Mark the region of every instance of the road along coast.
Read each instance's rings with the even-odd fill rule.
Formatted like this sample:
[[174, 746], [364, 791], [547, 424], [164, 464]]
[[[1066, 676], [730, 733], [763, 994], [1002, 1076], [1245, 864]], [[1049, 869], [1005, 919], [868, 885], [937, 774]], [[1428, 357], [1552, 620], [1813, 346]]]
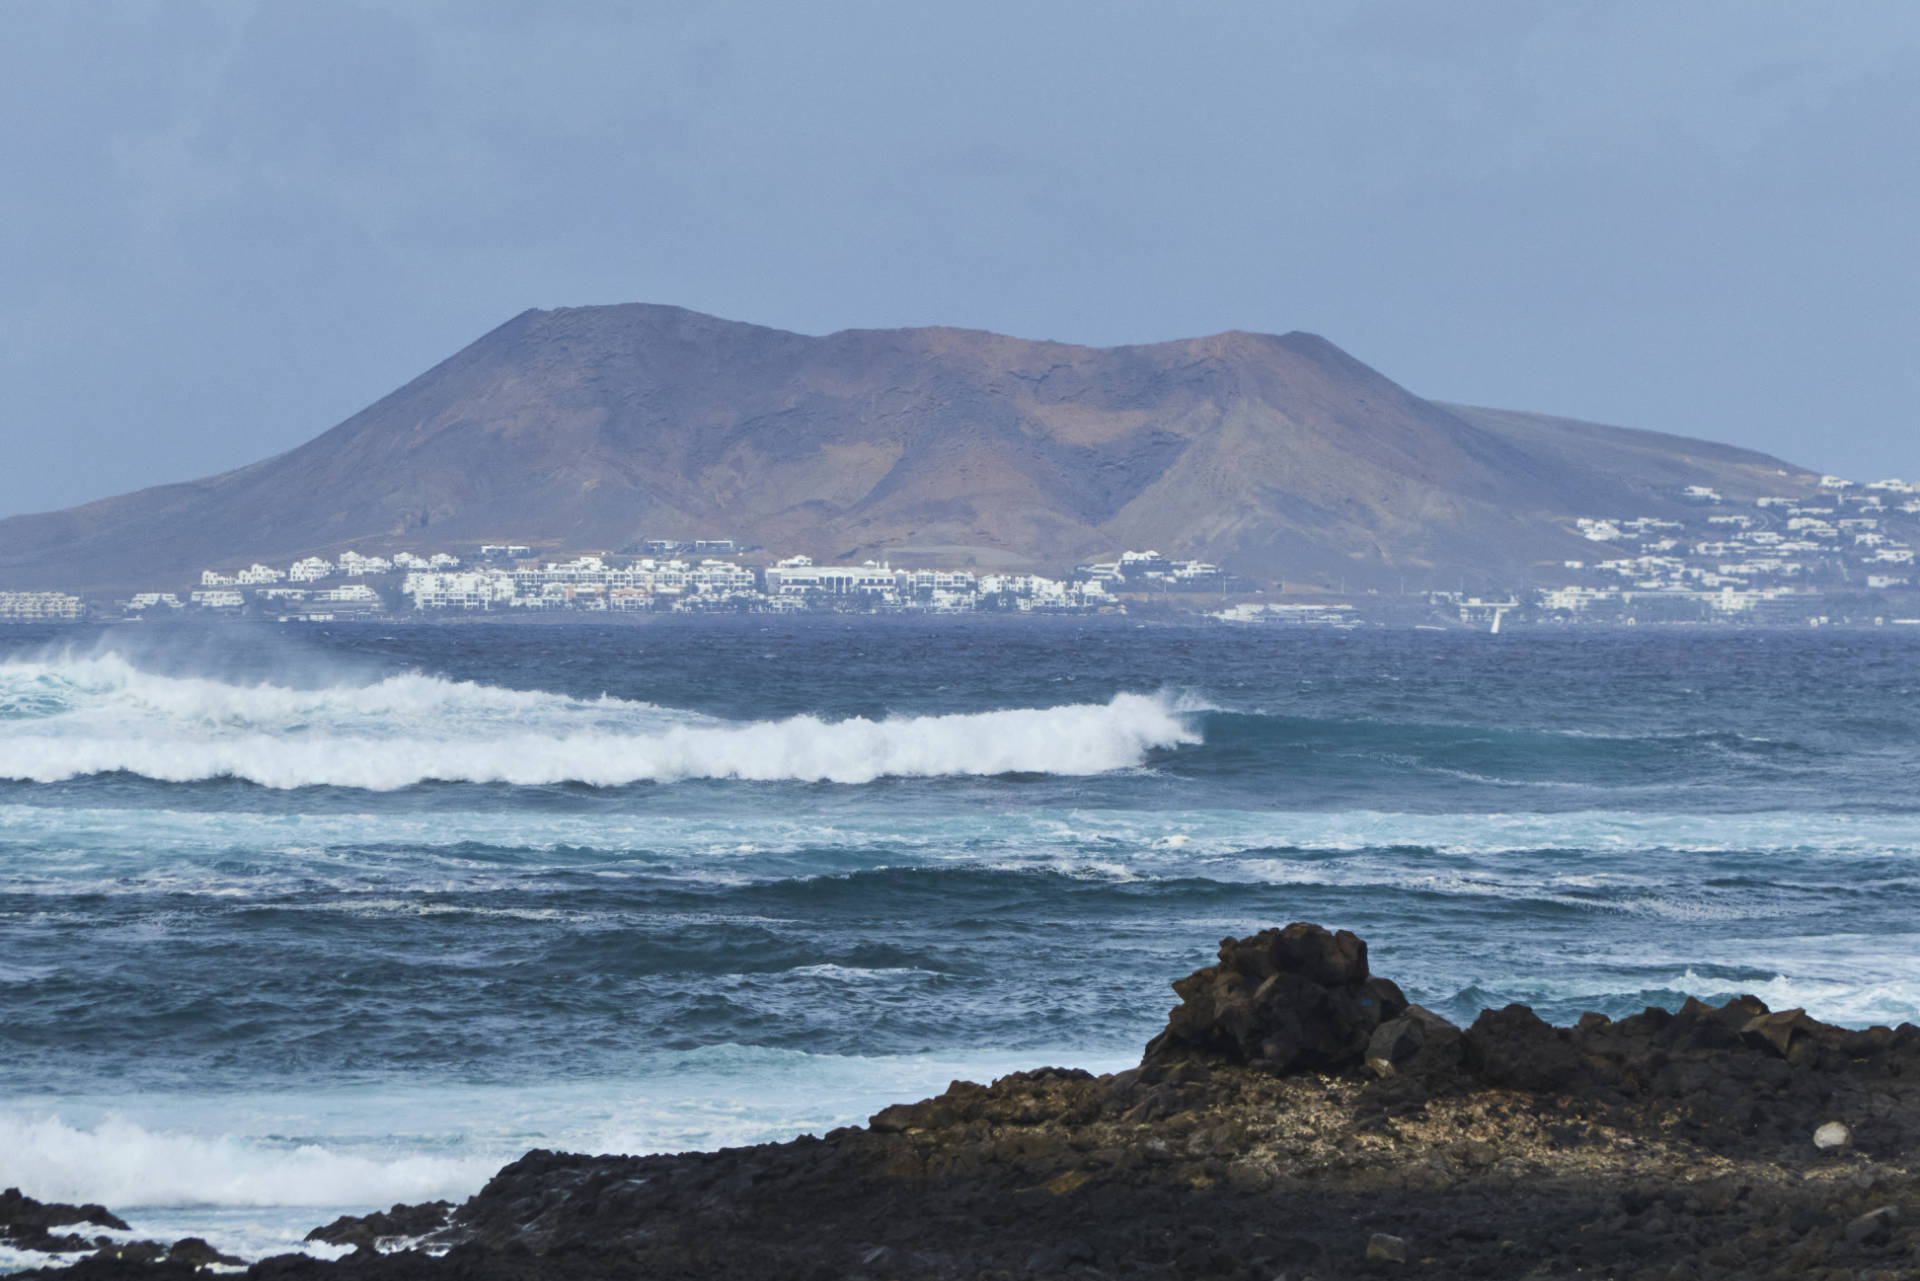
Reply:
[[[1521, 1005], [1485, 1011], [1465, 1029], [1406, 1001], [1395, 983], [1370, 973], [1364, 941], [1304, 922], [1221, 943], [1218, 962], [1174, 983], [1180, 1002], [1135, 1069], [1103, 1076], [1045, 1067], [882, 1110], [864, 1127], [749, 1148], [646, 1158], [528, 1152], [464, 1204], [405, 1207], [318, 1227], [311, 1238], [359, 1248], [334, 1262], [293, 1254], [253, 1263], [249, 1278], [343, 1281], [425, 1278], [1005, 1278], [1206, 1277], [1335, 1281], [1347, 1277], [1920, 1278], [1920, 1027], [1843, 1029], [1748, 998], [1552, 1028]], [[47, 1209], [22, 1198], [9, 1203], [72, 1263], [41, 1277], [186, 1277], [215, 1260], [46, 1233]], [[1060, 982], [1073, 983], [1073, 956], [1062, 951]], [[0, 1221], [0, 1242], [27, 1238]]]

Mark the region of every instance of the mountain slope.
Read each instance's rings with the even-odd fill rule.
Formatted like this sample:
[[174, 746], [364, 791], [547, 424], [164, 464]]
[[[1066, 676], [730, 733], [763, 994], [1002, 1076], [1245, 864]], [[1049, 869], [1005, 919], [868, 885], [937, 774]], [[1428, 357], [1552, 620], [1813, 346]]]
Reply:
[[1100, 349], [944, 328], [848, 331], [813, 338], [654, 305], [527, 311], [309, 444], [230, 473], [0, 523], [0, 586], [106, 589], [172, 582], [202, 567], [359, 547], [420, 550], [507, 539], [549, 547], [614, 549], [646, 536], [728, 536], [811, 555], [1054, 569], [1130, 547], [1213, 559], [1256, 579], [1434, 586], [1466, 573], [1511, 581], [1587, 546], [1563, 529], [1573, 514], [1671, 512], [1679, 485], [1711, 484], [1732, 495], [1801, 490], [1813, 477], [1761, 454], [1672, 437], [1422, 400], [1317, 336], [1233, 333], [1143, 346]]

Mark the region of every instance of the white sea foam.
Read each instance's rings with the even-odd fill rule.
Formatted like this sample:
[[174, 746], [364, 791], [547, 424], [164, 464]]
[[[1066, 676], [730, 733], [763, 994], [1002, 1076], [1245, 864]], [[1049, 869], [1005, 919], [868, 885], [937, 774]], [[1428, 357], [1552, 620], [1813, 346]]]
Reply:
[[1124, 693], [1105, 703], [932, 716], [829, 721], [812, 715], [745, 724], [604, 696], [593, 701], [410, 674], [367, 684], [305, 689], [153, 674], [110, 656], [0, 664], [0, 712], [11, 712], [0, 750], [0, 777], [45, 782], [120, 770], [171, 783], [233, 777], [280, 789], [324, 785], [386, 791], [430, 780], [533, 785], [574, 782], [603, 786], [709, 778], [867, 783], [881, 777], [1022, 774], [1091, 775], [1138, 766], [1151, 750], [1199, 742], [1181, 709], [1167, 698]]
[[[1042, 850], [1102, 849], [1178, 867], [1206, 858], [1261, 849], [1331, 853], [1410, 848], [1445, 855], [1590, 853], [1773, 854], [1897, 861], [1920, 855], [1920, 814], [1860, 815], [1793, 812], [1706, 814], [1612, 811], [1416, 814], [1375, 811], [1034, 810], [1000, 813], [930, 809], [923, 813], [837, 811], [832, 818], [761, 814], [681, 815], [504, 811], [461, 811], [280, 814], [242, 811], [0, 804], [0, 841], [17, 841], [21, 852], [63, 844], [63, 861], [106, 854], [137, 842], [143, 866], [157, 854], [243, 849], [292, 861], [337, 857], [341, 847], [424, 851], [486, 846], [511, 855], [516, 871], [527, 866], [527, 853], [540, 865], [593, 864], [636, 850], [706, 859], [749, 858], [813, 849]], [[458, 859], [475, 868], [489, 863], [485, 849]]]
[[0, 1182], [29, 1189], [41, 1200], [92, 1201], [118, 1207], [162, 1205], [309, 1206], [428, 1200], [470, 1192], [499, 1162], [416, 1153], [385, 1159], [337, 1151], [321, 1143], [268, 1143], [226, 1134], [206, 1135], [153, 1130], [123, 1117], [110, 1117], [89, 1128], [71, 1124], [57, 1115], [0, 1115]]
[[[1288, 813], [1107, 810], [1000, 813], [938, 808], [906, 816], [891, 806], [869, 813], [837, 807], [830, 821], [809, 815], [491, 812], [283, 814], [163, 809], [61, 808], [0, 804], [0, 844], [12, 893], [181, 894], [241, 898], [291, 889], [365, 895], [364, 910], [402, 890], [462, 891], [568, 889], [572, 880], [540, 876], [557, 870], [615, 880], [632, 877], [735, 883], [794, 876], [794, 855], [831, 874], [881, 866], [981, 866], [1129, 880], [1197, 877], [1228, 882], [1441, 888], [1438, 877], [1462, 891], [1612, 898], [1627, 910], [1690, 912], [1686, 902], [1646, 899], [1651, 892], [1752, 869], [1752, 857], [1791, 858], [1791, 883], [1868, 885], [1920, 877], [1920, 816], [1803, 814], [1685, 815], [1590, 811], [1555, 814]], [[1751, 908], [1793, 888], [1774, 867], [1773, 889], [1753, 884], [1734, 897]]]

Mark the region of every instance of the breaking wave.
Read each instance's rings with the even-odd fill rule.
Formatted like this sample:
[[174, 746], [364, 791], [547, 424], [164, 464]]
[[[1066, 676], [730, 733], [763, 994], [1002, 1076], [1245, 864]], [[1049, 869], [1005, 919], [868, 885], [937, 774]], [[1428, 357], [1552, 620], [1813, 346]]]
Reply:
[[41, 1198], [97, 1201], [116, 1206], [219, 1204], [241, 1206], [378, 1204], [460, 1196], [476, 1188], [499, 1163], [492, 1156], [472, 1158], [409, 1154], [384, 1159], [339, 1151], [319, 1143], [267, 1144], [228, 1135], [196, 1135], [155, 1131], [125, 1118], [110, 1118], [91, 1128], [73, 1125], [56, 1116], [0, 1115], [0, 1170], [8, 1181], [34, 1190]]
[[1164, 697], [1122, 693], [1107, 702], [941, 715], [829, 721], [812, 715], [744, 724], [612, 697], [587, 700], [418, 675], [397, 676], [366, 685], [306, 689], [152, 674], [112, 655], [78, 660], [0, 664], [0, 778], [46, 783], [123, 771], [167, 783], [234, 778], [281, 790], [315, 785], [386, 791], [430, 781], [535, 785], [579, 783], [602, 787], [703, 778], [867, 783], [880, 778], [1018, 774], [1093, 775], [1142, 765], [1151, 751], [1200, 742], [1182, 713]]

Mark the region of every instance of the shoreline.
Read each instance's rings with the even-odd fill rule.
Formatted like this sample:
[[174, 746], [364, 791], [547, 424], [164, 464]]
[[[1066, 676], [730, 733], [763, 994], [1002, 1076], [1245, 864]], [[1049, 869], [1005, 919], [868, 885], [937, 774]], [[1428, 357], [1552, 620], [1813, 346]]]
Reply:
[[[254, 1278], [841, 1276], [955, 1278], [1174, 1276], [1334, 1281], [1348, 1277], [1824, 1277], [1828, 1280], [1920, 1276], [1920, 1027], [1842, 1029], [1744, 997], [1553, 1029], [1521, 1005], [1485, 1011], [1464, 1030], [1406, 1001], [1394, 984], [1370, 973], [1363, 941], [1298, 924], [1221, 944], [1219, 961], [1174, 984], [1181, 1001], [1136, 1068], [1103, 1076], [1043, 1067], [880, 1110], [866, 1126], [757, 1147], [646, 1157], [529, 1154], [503, 1168], [474, 1198], [339, 1220], [309, 1235], [356, 1252], [332, 1263], [297, 1254], [253, 1263]], [[184, 1277], [203, 1264], [189, 1243], [174, 1260], [116, 1249], [28, 1276]]]

